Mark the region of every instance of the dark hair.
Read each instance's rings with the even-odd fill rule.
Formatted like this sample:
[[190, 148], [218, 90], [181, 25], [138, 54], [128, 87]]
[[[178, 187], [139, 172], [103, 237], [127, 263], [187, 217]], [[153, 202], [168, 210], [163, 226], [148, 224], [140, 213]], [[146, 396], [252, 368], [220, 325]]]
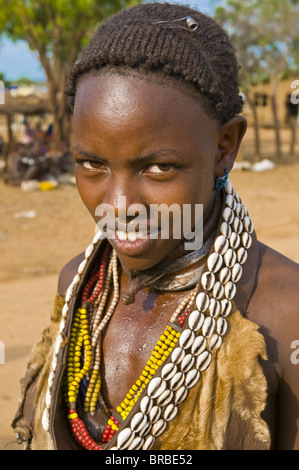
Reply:
[[69, 86], [66, 93], [73, 109], [77, 85], [82, 76], [89, 73], [98, 73], [111, 68], [115, 71], [136, 70], [140, 75], [154, 74], [160, 77], [172, 77], [172, 82], [180, 83], [182, 89], [200, 101], [207, 113], [221, 122], [225, 122], [242, 111], [243, 101], [239, 93], [238, 65], [234, 48], [226, 32], [210, 17], [186, 6], [164, 3], [148, 3], [124, 10], [111, 18], [100, 26], [70, 73]]

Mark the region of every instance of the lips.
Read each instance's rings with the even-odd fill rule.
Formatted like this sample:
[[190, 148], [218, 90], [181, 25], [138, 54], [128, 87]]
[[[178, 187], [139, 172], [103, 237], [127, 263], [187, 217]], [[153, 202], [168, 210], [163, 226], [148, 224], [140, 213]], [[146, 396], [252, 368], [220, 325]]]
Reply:
[[140, 255], [149, 249], [150, 245], [155, 241], [150, 238], [150, 234], [147, 234], [147, 232], [135, 232], [131, 231], [127, 232], [118, 230], [113, 233], [113, 237], [109, 236], [108, 238], [111, 244], [119, 254], [130, 256], [136, 256]]

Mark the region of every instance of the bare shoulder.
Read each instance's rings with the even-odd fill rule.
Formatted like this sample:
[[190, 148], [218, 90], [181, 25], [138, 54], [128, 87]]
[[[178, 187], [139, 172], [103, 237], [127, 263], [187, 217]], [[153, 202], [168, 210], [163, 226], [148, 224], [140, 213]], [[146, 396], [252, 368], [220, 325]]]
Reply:
[[260, 244], [260, 267], [259, 269], [257, 289], [261, 295], [261, 289], [268, 297], [268, 301], [272, 304], [277, 302], [281, 309], [287, 308], [287, 310], [299, 313], [299, 288], [299, 264], [298, 264], [281, 254], [265, 245]]
[[60, 273], [58, 281], [58, 292], [61, 296], [65, 296], [66, 291], [68, 287], [71, 283], [78, 270], [80, 263], [84, 260], [85, 254], [86, 253], [82, 252], [67, 263], [63, 268]]
[[299, 265], [276, 251], [260, 243], [260, 259], [255, 289], [248, 307], [248, 318], [254, 321], [260, 326], [261, 330], [268, 341], [273, 357], [273, 362], [280, 363], [283, 369], [285, 365], [289, 364], [290, 350], [290, 346], [294, 340], [299, 340]]
[[[271, 396], [274, 390], [276, 397], [277, 421], [279, 425], [276, 430], [275, 449], [299, 449], [299, 375], [298, 371], [299, 359], [299, 265], [291, 260], [268, 247], [260, 243], [260, 262], [255, 290], [249, 305], [248, 317], [258, 324], [266, 342], [268, 356], [268, 360], [265, 371]], [[277, 379], [277, 386], [273, 386], [273, 374], [268, 374], [272, 366]]]
[[260, 260], [254, 293], [250, 302], [248, 312], [248, 317], [259, 325], [266, 339], [272, 360], [277, 364], [277, 369], [283, 376], [285, 370], [290, 364], [291, 345], [295, 340], [299, 340], [299, 265], [276, 251], [260, 243]]

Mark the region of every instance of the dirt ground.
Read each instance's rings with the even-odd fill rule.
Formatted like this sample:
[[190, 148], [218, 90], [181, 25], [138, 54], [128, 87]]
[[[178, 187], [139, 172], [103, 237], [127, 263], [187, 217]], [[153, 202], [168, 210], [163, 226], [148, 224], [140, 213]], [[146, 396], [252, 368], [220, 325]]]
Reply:
[[[53, 300], [56, 290], [58, 273], [66, 262], [84, 249], [88, 245], [94, 234], [94, 225], [74, 186], [62, 186], [52, 191], [43, 192], [39, 191], [24, 192], [19, 188], [9, 186], [0, 181], [1, 204], [0, 209], [0, 227], [1, 261], [0, 274], [1, 288], [0, 292], [1, 320], [0, 340], [4, 346], [5, 357], [4, 364], [0, 364], [0, 450], [19, 448], [14, 442], [14, 436], [10, 427], [17, 405], [20, 390], [19, 381], [25, 370], [26, 359], [33, 343], [39, 340], [42, 329], [48, 324]], [[230, 176], [230, 180], [248, 208], [254, 222], [259, 239], [299, 263], [299, 159], [297, 163], [278, 165], [272, 170], [261, 172], [234, 170]]]

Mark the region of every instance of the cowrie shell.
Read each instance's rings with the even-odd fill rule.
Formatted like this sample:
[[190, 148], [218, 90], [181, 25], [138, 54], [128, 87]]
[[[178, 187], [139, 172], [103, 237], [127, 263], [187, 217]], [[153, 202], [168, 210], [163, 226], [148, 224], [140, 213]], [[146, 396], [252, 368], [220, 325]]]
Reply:
[[228, 267], [223, 267], [219, 273], [219, 279], [222, 284], [224, 284], [230, 280], [231, 276], [231, 272], [229, 268]]
[[233, 266], [236, 261], [237, 257], [235, 252], [231, 247], [230, 250], [229, 248], [224, 256], [224, 261], [226, 266], [230, 268]]
[[231, 301], [227, 299], [223, 299], [222, 301], [221, 299], [221, 315], [224, 317], [228, 316], [230, 313], [232, 309], [232, 305]]
[[170, 402], [172, 400], [173, 396], [173, 392], [167, 389], [157, 398], [157, 404], [160, 406], [164, 406]]
[[167, 406], [164, 412], [163, 416], [166, 421], [170, 421], [171, 420], [177, 415], [178, 411], [178, 407], [176, 406], [172, 403]]
[[150, 424], [148, 420], [143, 427], [139, 432], [139, 436], [142, 437], [144, 437], [150, 433], [152, 427], [151, 422]]
[[147, 416], [141, 412], [137, 412], [133, 417], [130, 424], [131, 431], [136, 432], [136, 433], [143, 428], [145, 424], [147, 421]]
[[211, 354], [209, 351], [205, 351], [197, 357], [196, 363], [196, 367], [199, 371], [203, 371], [207, 369], [207, 368], [210, 364], [211, 360]]
[[187, 354], [183, 360], [181, 364], [181, 371], [184, 373], [188, 372], [193, 366], [195, 361], [195, 359], [192, 354]]
[[[209, 312], [211, 317], [217, 317], [219, 314], [221, 309], [219, 300], [212, 298], [210, 304], [209, 308]], [[224, 292], [224, 287], [223, 290]]]
[[66, 292], [65, 298], [65, 302], [69, 302], [70, 299], [72, 295], [73, 291], [73, 284], [71, 284], [68, 288]]
[[238, 218], [243, 219], [245, 214], [244, 208], [242, 204], [239, 201], [236, 205], [236, 210], [235, 210], [237, 217], [240, 217]]
[[156, 377], [152, 379], [151, 379], [148, 385], [148, 396], [149, 396], [154, 399], [155, 398], [162, 394], [166, 388], [166, 382], [160, 377]]
[[54, 381], [54, 372], [53, 367], [48, 377], [48, 387], [50, 390], [52, 386]]
[[224, 189], [226, 194], [233, 194], [233, 190], [234, 191], [231, 183], [228, 179], [225, 184]]
[[83, 273], [87, 263], [87, 259], [84, 259], [80, 264], [78, 269], [78, 273], [81, 274]]
[[228, 194], [230, 195], [227, 195], [225, 200], [225, 204], [229, 207], [234, 211], [236, 208], [236, 204], [237, 204], [232, 194]]
[[45, 409], [42, 416], [42, 426], [44, 430], [44, 431], [48, 432], [49, 430], [49, 410], [50, 409], [46, 408]]
[[234, 219], [234, 214], [232, 210], [229, 207], [225, 207], [224, 211], [223, 209], [222, 217], [226, 223], [227, 222], [228, 224], [232, 224], [232, 223]]
[[231, 248], [236, 249], [240, 244], [240, 237], [236, 232], [232, 232], [232, 233], [230, 237], [229, 241]]
[[85, 253], [85, 257], [88, 258], [90, 257], [94, 249], [94, 244], [91, 244], [86, 248]]
[[225, 318], [219, 317], [217, 321], [217, 325], [216, 330], [217, 328], [217, 333], [222, 336], [226, 333], [227, 329], [227, 320], [226, 322]]
[[176, 347], [173, 351], [171, 357], [172, 361], [174, 364], [178, 364], [182, 361], [185, 356], [185, 351], [180, 347]]
[[95, 235], [92, 242], [93, 244], [97, 244], [98, 242], [101, 238], [103, 234], [101, 230], [98, 230]]
[[207, 266], [209, 270], [210, 271], [214, 273], [218, 271], [221, 267], [223, 263], [223, 256], [218, 253], [213, 253], [209, 255], [207, 262]]
[[170, 389], [174, 391], [178, 389], [182, 384], [184, 381], [185, 375], [181, 372], [177, 372], [173, 378], [171, 379], [170, 384]]
[[214, 318], [210, 317], [206, 317], [202, 328], [202, 332], [205, 337], [209, 337], [213, 334], [215, 326], [215, 322]]
[[199, 311], [202, 312], [206, 311], [209, 305], [209, 296], [206, 294], [202, 292], [198, 294], [196, 298], [196, 304]]
[[176, 365], [172, 363], [167, 363], [163, 368], [161, 372], [161, 377], [165, 380], [169, 380], [174, 376], [177, 371], [177, 367]]
[[65, 303], [62, 310], [62, 316], [65, 317], [67, 316], [68, 311], [69, 307], [67, 303]]
[[201, 278], [201, 284], [204, 290], [210, 290], [213, 286], [215, 282], [215, 277], [213, 273], [211, 272], [204, 272]]
[[242, 202], [240, 197], [238, 193], [233, 190], [234, 192], [234, 196], [236, 200], [236, 202], [241, 204]]
[[232, 300], [236, 293], [236, 287], [234, 283], [230, 281], [226, 283], [224, 287], [224, 292], [225, 296], [228, 300]]
[[[174, 403], [177, 404], [178, 404], [184, 401], [188, 394], [188, 390], [187, 390], [186, 386], [183, 385], [176, 390], [174, 394]], [[186, 383], [186, 380], [185, 381]]]
[[253, 231], [253, 224], [249, 216], [245, 216], [243, 220], [244, 227], [247, 232], [252, 233]]
[[81, 277], [78, 273], [77, 273], [74, 278], [72, 282], [72, 283], [74, 286], [80, 281]]
[[216, 239], [214, 243], [214, 248], [216, 252], [222, 255], [226, 252], [229, 246], [229, 243], [227, 238], [223, 235], [219, 235]]
[[185, 381], [185, 386], [187, 389], [192, 387], [199, 381], [200, 375], [200, 371], [196, 369], [192, 369], [186, 374]]
[[64, 339], [61, 333], [59, 333], [56, 339], [55, 344], [54, 351], [54, 355], [57, 355], [60, 349], [61, 345], [64, 340]]
[[161, 408], [159, 406], [155, 405], [151, 410], [148, 416], [151, 423], [155, 423], [160, 417], [161, 413]]
[[189, 316], [188, 318], [188, 322], [190, 329], [196, 332], [197, 331], [201, 328], [202, 325], [204, 320], [204, 316], [203, 313], [199, 312], [198, 310], [194, 310]]
[[149, 413], [153, 405], [153, 400], [147, 396], [144, 396], [141, 401], [140, 404], [140, 410], [143, 412], [141, 413], [147, 414]]
[[244, 264], [247, 259], [247, 252], [244, 247], [242, 247], [237, 250], [237, 259], [240, 264]]
[[144, 442], [144, 438], [137, 436], [132, 442], [128, 448], [128, 450], [139, 450], [142, 446]]
[[117, 438], [117, 447], [118, 449], [122, 449], [126, 448], [130, 445], [133, 440], [135, 436], [134, 432], [132, 432], [130, 428], [124, 428], [119, 434]]
[[199, 354], [205, 350], [207, 341], [205, 337], [203, 336], [197, 336], [194, 341], [191, 348], [191, 353], [195, 356], [199, 355]]
[[64, 318], [63, 317], [60, 323], [59, 329], [59, 333], [62, 333], [64, 331], [66, 324], [66, 319]]
[[156, 437], [163, 433], [164, 429], [165, 430], [167, 423], [164, 419], [160, 418], [162, 419], [159, 420], [153, 425], [151, 433], [152, 433], [152, 435]]
[[225, 222], [222, 222], [220, 226], [220, 233], [224, 235], [225, 237], [229, 238], [231, 236], [232, 230], [230, 226], [230, 225]]
[[237, 282], [239, 281], [242, 275], [242, 270], [243, 272], [242, 266], [238, 263], [237, 263], [233, 266], [232, 271], [232, 281], [236, 283]]
[[149, 450], [151, 448], [155, 441], [155, 437], [151, 435], [150, 435], [148, 436], [147, 436], [142, 447], [143, 450]]
[[242, 245], [247, 249], [249, 249], [251, 247], [252, 243], [252, 239], [251, 235], [247, 232], [245, 232], [241, 235]]
[[50, 408], [52, 397], [49, 389], [48, 388], [46, 395], [45, 401], [47, 409], [48, 408]]
[[243, 224], [241, 220], [237, 217], [236, 216], [233, 222], [233, 228], [237, 234], [240, 234], [242, 232], [243, 228]]
[[[213, 295], [215, 301], [215, 299], [219, 299], [223, 296], [224, 290], [223, 286], [221, 282], [217, 281], [214, 286], [213, 291]], [[210, 301], [210, 305], [209, 308], [211, 312], [211, 303], [213, 299], [213, 297]]]
[[179, 345], [184, 349], [186, 349], [190, 347], [193, 342], [195, 338], [195, 334], [191, 329], [187, 329], [183, 331], [179, 339]]
[[214, 349], [219, 349], [222, 343], [222, 339], [220, 335], [216, 334], [214, 334], [211, 338], [209, 344], [209, 351], [212, 351]]

